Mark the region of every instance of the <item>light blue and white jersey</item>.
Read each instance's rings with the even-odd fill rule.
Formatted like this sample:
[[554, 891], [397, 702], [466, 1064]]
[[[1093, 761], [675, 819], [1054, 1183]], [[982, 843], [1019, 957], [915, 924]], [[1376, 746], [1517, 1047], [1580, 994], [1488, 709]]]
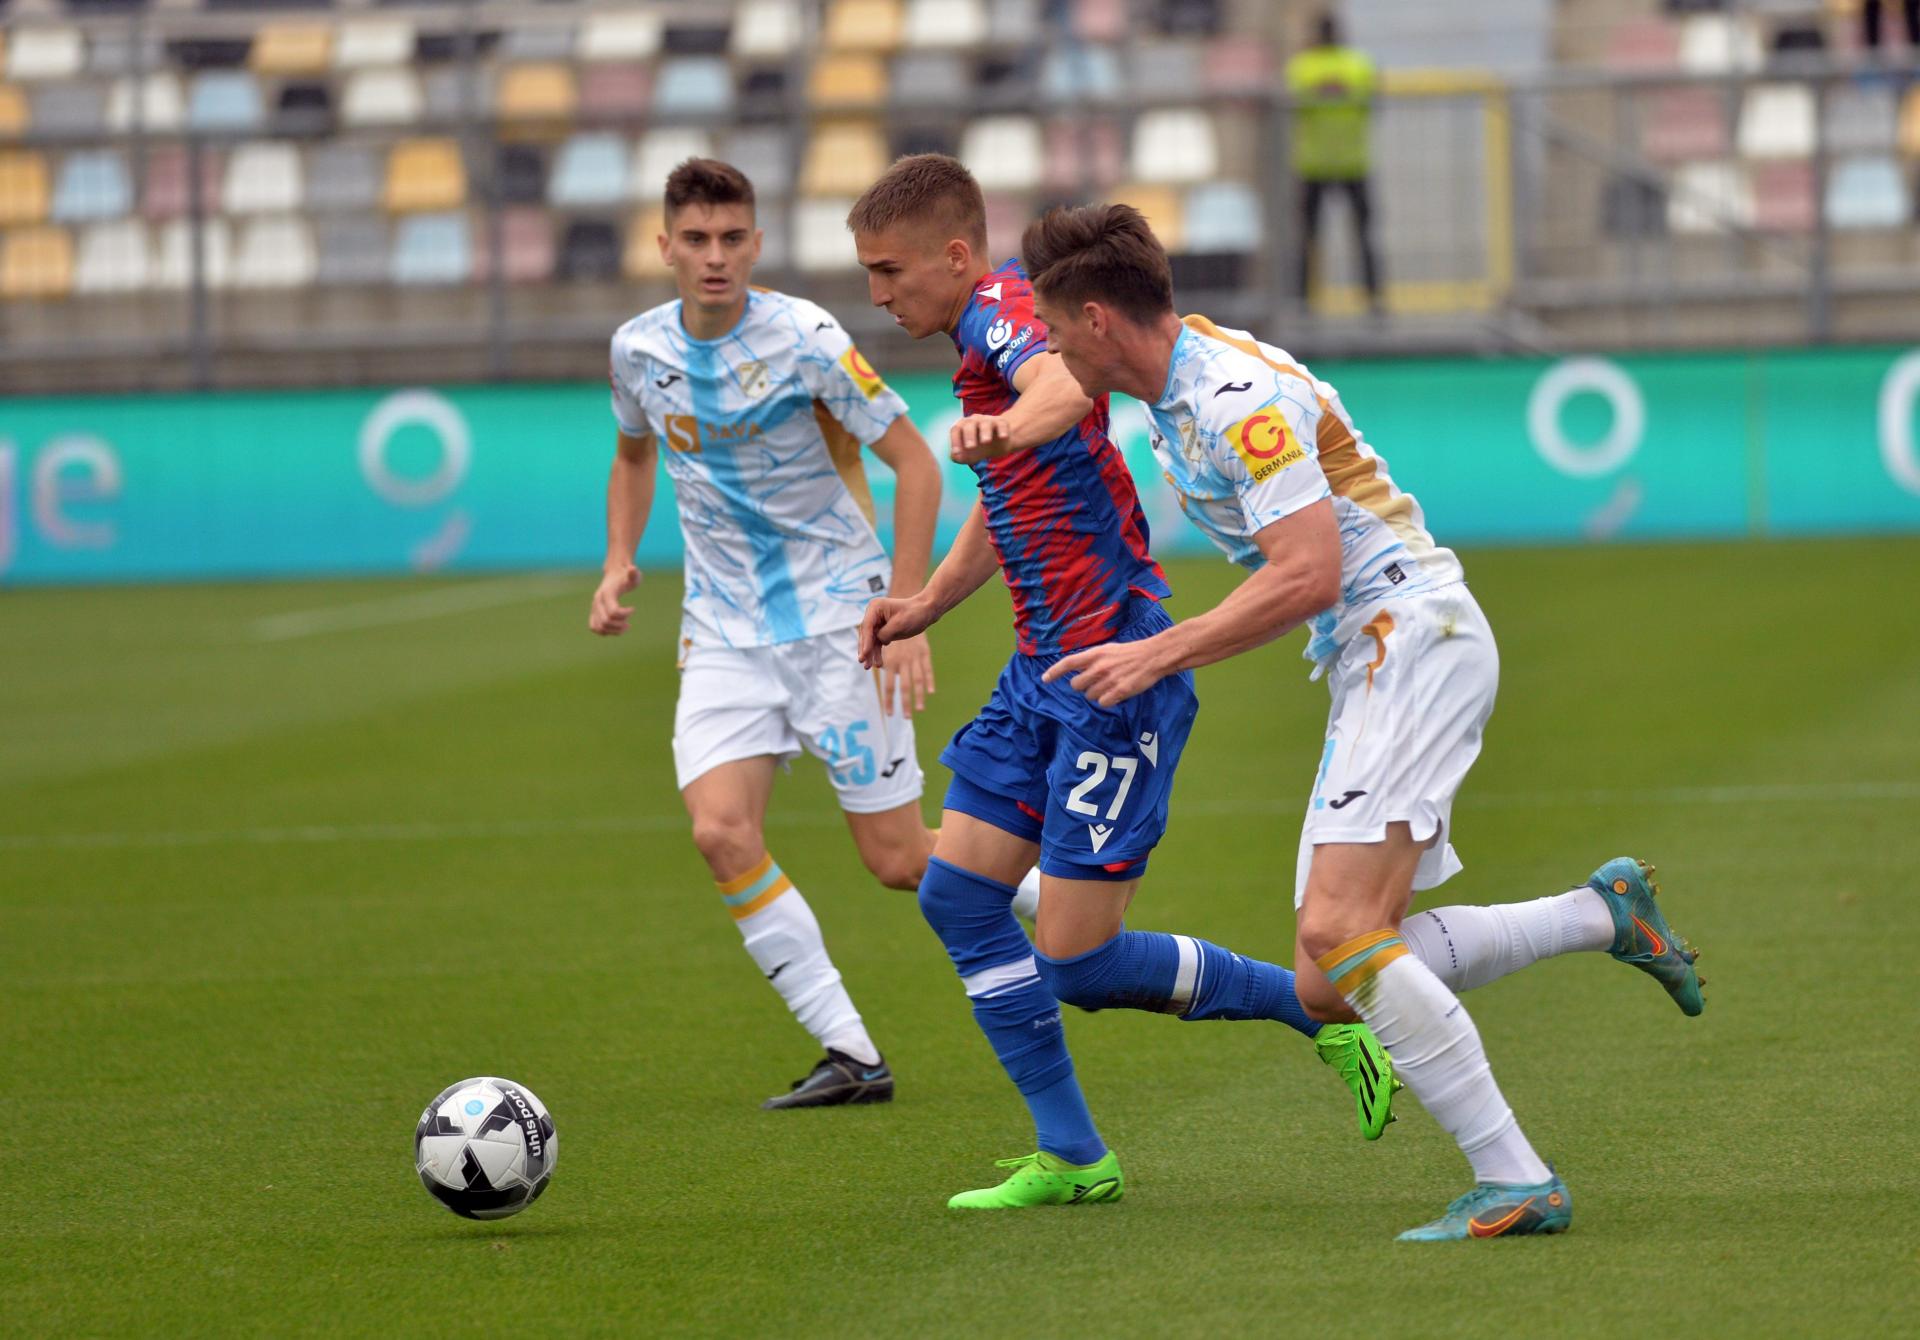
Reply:
[[1335, 605], [1311, 618], [1307, 657], [1323, 665], [1353, 637], [1381, 603], [1464, 580], [1456, 555], [1434, 543], [1416, 499], [1395, 487], [1384, 461], [1364, 442], [1332, 386], [1316, 378], [1285, 351], [1260, 343], [1244, 332], [1219, 328], [1202, 316], [1188, 316], [1175, 346], [1163, 394], [1147, 409], [1152, 445], [1165, 477], [1178, 494], [1184, 513], [1234, 562], [1252, 570], [1265, 564], [1253, 534], [1321, 499], [1331, 499], [1342, 546], [1342, 595]]
[[753, 289], [740, 322], [719, 340], [698, 341], [685, 332], [678, 300], [654, 308], [622, 326], [611, 342], [613, 416], [628, 436], [655, 436], [677, 493], [686, 564], [682, 638], [689, 645], [757, 646], [788, 642], [857, 625], [867, 603], [890, 587], [890, 561], [877, 536], [860, 451], [877, 440], [908, 407], [864, 361], [839, 323], [819, 306], [781, 293]]

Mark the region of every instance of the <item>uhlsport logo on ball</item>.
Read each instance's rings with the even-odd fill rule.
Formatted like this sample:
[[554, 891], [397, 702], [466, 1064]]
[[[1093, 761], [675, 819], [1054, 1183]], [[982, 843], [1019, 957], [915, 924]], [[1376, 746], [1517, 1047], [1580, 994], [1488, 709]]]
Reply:
[[426, 1107], [415, 1131], [416, 1172], [429, 1193], [455, 1213], [472, 1219], [500, 1219], [517, 1213], [543, 1194], [557, 1160], [557, 1135], [549, 1112], [531, 1090], [513, 1081], [491, 1076], [463, 1080], [445, 1089]]

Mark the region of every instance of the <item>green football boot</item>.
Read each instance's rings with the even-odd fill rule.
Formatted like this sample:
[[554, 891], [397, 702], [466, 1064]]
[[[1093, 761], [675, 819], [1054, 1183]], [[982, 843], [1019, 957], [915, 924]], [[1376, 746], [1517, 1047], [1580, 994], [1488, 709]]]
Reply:
[[1606, 901], [1617, 933], [1610, 952], [1614, 959], [1637, 967], [1656, 978], [1687, 1016], [1697, 1016], [1704, 1010], [1704, 980], [1693, 967], [1700, 952], [1669, 926], [1655, 901], [1659, 886], [1653, 881], [1654, 866], [1634, 858], [1623, 857], [1610, 860], [1593, 873], [1586, 883]]
[[996, 1166], [1013, 1170], [1005, 1181], [995, 1186], [959, 1193], [948, 1200], [949, 1209], [1001, 1209], [1040, 1206], [1087, 1204], [1118, 1201], [1123, 1193], [1123, 1177], [1116, 1157], [1111, 1150], [1092, 1165], [1076, 1166], [1044, 1151], [996, 1162]]
[[1379, 1139], [1387, 1125], [1397, 1119], [1392, 1112], [1393, 1093], [1405, 1086], [1394, 1077], [1391, 1059], [1366, 1024], [1325, 1024], [1314, 1039], [1315, 1050], [1323, 1062], [1334, 1067], [1354, 1095], [1360, 1132], [1365, 1140]]
[[1484, 1183], [1452, 1202], [1441, 1218], [1398, 1234], [1398, 1241], [1452, 1241], [1509, 1236], [1558, 1233], [1566, 1231], [1571, 1221], [1571, 1198], [1563, 1181], [1556, 1173], [1546, 1182], [1537, 1185]]

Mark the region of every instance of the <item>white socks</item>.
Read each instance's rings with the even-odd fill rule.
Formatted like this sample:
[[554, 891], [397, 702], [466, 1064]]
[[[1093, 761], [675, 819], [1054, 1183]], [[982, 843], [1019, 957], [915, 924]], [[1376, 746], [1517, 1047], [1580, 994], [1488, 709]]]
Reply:
[[1021, 880], [1011, 904], [1011, 911], [1030, 926], [1036, 919], [1040, 893], [1040, 875], [1036, 866]]
[[1467, 1155], [1478, 1182], [1539, 1184], [1551, 1175], [1524, 1136], [1492, 1075], [1478, 1032], [1462, 1003], [1395, 932], [1377, 931], [1349, 942], [1321, 957], [1318, 964], [1370, 1028], [1393, 1059], [1396, 1074]]
[[826, 950], [819, 925], [806, 900], [768, 855], [750, 872], [716, 885], [744, 938], [745, 948], [804, 1028], [827, 1049], [838, 1051], [871, 1066], [881, 1059]]
[[1399, 929], [1410, 950], [1451, 990], [1457, 992], [1479, 987], [1542, 959], [1569, 952], [1606, 950], [1615, 942], [1615, 927], [1603, 897], [1583, 886], [1568, 892], [1522, 903], [1444, 907], [1410, 915]]

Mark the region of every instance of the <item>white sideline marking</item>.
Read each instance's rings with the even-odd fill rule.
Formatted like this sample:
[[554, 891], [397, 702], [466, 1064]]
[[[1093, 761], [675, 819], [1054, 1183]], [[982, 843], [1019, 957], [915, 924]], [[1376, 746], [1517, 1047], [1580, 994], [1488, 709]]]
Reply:
[[[683, 813], [582, 818], [455, 822], [434, 821], [145, 832], [0, 833], [0, 851], [67, 849], [155, 849], [239, 845], [290, 845], [634, 834], [683, 831], [689, 822]], [[1459, 801], [1462, 808], [1539, 808], [1591, 804], [1724, 805], [1758, 803], [1846, 802], [1920, 799], [1920, 781], [1861, 783], [1728, 785], [1661, 789], [1468, 794]], [[1249, 817], [1295, 813], [1291, 804], [1257, 804], [1229, 801], [1192, 803], [1179, 807], [1174, 816]], [[825, 807], [767, 816], [768, 827], [838, 827], [842, 817]]]
[[544, 573], [485, 580], [357, 602], [266, 616], [252, 621], [248, 632], [253, 641], [274, 642], [335, 632], [401, 624], [534, 600], [577, 589], [591, 595], [577, 574]]

